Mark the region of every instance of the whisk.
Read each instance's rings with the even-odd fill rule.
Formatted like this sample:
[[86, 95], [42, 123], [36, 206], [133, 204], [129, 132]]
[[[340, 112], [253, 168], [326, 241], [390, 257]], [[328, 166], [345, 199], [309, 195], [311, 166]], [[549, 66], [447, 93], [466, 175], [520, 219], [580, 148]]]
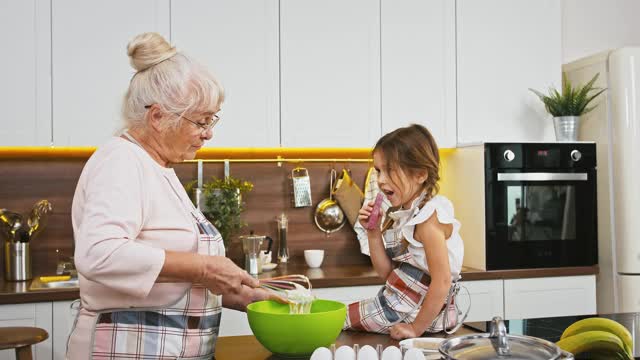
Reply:
[[[305, 314], [310, 312], [311, 307], [314, 297], [311, 293], [312, 286], [307, 276], [296, 274], [294, 275], [287, 275], [260, 280], [260, 287], [276, 292], [284, 296], [288, 300], [291, 314]], [[301, 284], [307, 285], [305, 287], [301, 285]]]
[[[275, 277], [264, 279], [259, 280], [260, 286], [266, 289], [277, 291], [291, 290], [298, 289], [305, 289], [311, 291], [312, 286], [308, 277], [300, 274], [295, 274], [293, 275], [287, 275]], [[305, 287], [299, 284], [301, 283], [307, 286]]]

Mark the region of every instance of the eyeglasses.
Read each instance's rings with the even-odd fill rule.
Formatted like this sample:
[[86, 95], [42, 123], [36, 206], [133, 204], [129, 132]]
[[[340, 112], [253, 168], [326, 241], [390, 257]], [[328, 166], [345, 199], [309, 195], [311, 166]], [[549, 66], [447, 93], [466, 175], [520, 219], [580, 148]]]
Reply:
[[[217, 124], [220, 119], [220, 117], [216, 114], [211, 115], [211, 117], [208, 117], [204, 119], [205, 123], [203, 123], [192, 120], [185, 116], [177, 113], [172, 113], [175, 115], [185, 120], [186, 120], [200, 128], [202, 132], [203, 133], [211, 129]], [[146, 104], [145, 109], [149, 109], [153, 105], [147, 105]]]
[[218, 115], [214, 114], [209, 118], [206, 119], [204, 123], [197, 122], [190, 119], [183, 115], [178, 114], [174, 112], [175, 115], [180, 117], [186, 120], [199, 127], [203, 133], [211, 129], [217, 124], [220, 119]]

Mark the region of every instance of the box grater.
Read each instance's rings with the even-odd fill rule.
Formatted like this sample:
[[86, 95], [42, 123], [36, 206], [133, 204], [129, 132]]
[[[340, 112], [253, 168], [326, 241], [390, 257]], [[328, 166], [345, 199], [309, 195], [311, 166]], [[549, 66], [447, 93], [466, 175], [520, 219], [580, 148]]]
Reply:
[[310, 178], [308, 172], [306, 168], [297, 167], [292, 170], [293, 196], [294, 194], [294, 207], [309, 207], [312, 205], [310, 183]]

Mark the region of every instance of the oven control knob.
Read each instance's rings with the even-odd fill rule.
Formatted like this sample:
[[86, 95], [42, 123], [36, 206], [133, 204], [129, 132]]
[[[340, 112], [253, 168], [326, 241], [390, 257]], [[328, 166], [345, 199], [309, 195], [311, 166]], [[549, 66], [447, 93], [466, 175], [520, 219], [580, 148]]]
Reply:
[[514, 160], [515, 159], [515, 155], [513, 151], [509, 150], [506, 150], [503, 155], [505, 160], [508, 162], [510, 162]]
[[575, 162], [579, 161], [581, 159], [582, 155], [580, 151], [578, 150], [572, 150], [570, 154], [571, 159]]

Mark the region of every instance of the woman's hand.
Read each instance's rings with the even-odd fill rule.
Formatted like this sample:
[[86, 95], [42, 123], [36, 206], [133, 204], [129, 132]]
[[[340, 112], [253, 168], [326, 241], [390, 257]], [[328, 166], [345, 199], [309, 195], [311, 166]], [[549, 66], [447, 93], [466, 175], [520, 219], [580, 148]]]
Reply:
[[243, 285], [252, 288], [257, 288], [259, 284], [258, 280], [250, 275], [244, 270], [240, 268], [228, 258], [221, 256], [201, 256], [202, 266], [202, 274], [198, 282], [207, 288], [212, 292], [217, 295], [240, 294], [243, 289]]
[[409, 338], [414, 338], [419, 337], [420, 333], [415, 330], [412, 324], [400, 323], [390, 328], [390, 335], [393, 339], [397, 340], [401, 340]]
[[380, 223], [383, 216], [383, 211], [381, 207], [379, 210], [379, 214], [377, 223], [373, 227], [372, 229], [367, 228], [368, 222], [373, 210], [374, 206], [374, 201], [370, 201], [364, 203], [362, 207], [359, 211], [358, 219], [361, 225], [369, 232], [380, 232]]
[[254, 302], [266, 300], [271, 300], [284, 304], [288, 304], [289, 302], [286, 298], [279, 294], [275, 292], [260, 288], [256, 288], [258, 289], [254, 289], [254, 297], [252, 302]]
[[289, 302], [286, 299], [273, 292], [260, 288], [251, 288], [243, 285], [241, 293], [231, 294], [226, 294], [222, 297], [223, 307], [245, 312], [248, 304], [259, 301], [268, 300], [273, 300], [285, 304]]

